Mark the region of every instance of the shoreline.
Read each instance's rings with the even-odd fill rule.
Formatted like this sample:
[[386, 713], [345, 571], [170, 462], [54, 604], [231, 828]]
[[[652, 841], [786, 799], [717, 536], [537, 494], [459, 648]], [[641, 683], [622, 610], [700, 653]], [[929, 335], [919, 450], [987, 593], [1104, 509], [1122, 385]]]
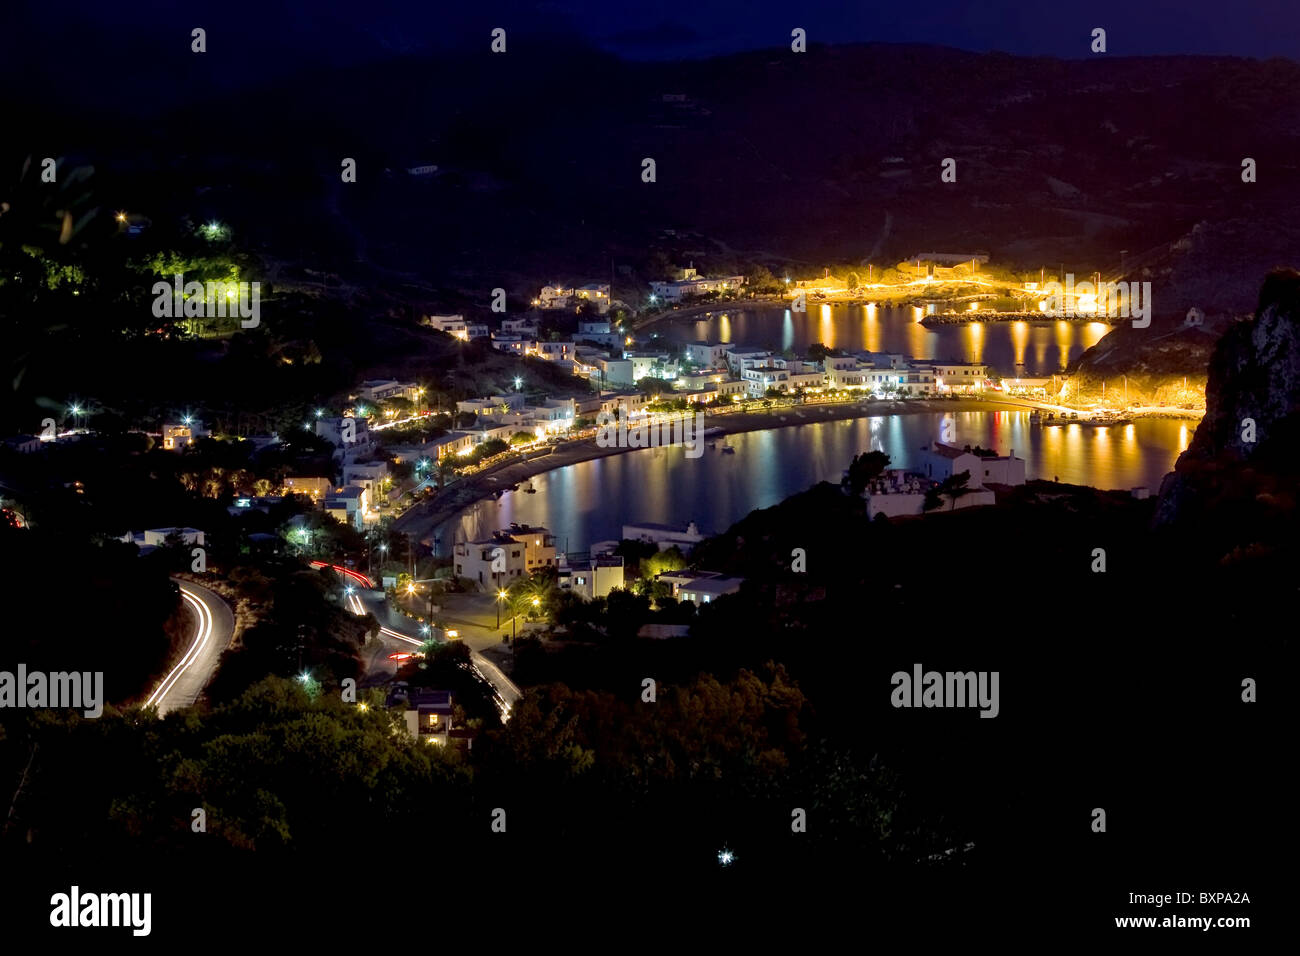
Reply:
[[[592, 437], [554, 450], [550, 454], [527, 461], [512, 461], [462, 480], [451, 486], [446, 495], [412, 509], [394, 521], [393, 527], [401, 533], [413, 535], [423, 543], [430, 544], [435, 529], [458, 513], [501, 490], [545, 472], [613, 455], [639, 451], [644, 449], [621, 447], [599, 447]], [[1029, 411], [1033, 407], [1006, 401], [921, 399], [917, 400], [871, 400], [820, 405], [793, 405], [769, 410], [710, 415], [705, 418], [706, 442], [747, 432], [876, 416], [975, 411]]]

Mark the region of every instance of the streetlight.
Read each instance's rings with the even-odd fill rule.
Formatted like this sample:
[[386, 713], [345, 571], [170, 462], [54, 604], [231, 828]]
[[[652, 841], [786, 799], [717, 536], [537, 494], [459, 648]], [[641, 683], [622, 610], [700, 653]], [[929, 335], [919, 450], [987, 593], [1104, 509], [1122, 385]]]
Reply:
[[514, 379], [514, 384], [517, 392], [521, 389], [522, 379], [517, 375]]
[[497, 627], [500, 628], [500, 621], [501, 605], [507, 596], [507, 590], [498, 590], [497, 597]]

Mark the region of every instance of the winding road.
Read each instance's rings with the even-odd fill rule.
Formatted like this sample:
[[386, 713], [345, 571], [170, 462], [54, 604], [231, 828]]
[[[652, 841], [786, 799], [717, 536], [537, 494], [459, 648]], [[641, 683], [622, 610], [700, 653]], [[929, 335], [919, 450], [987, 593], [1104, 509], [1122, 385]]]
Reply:
[[[384, 591], [376, 588], [368, 577], [350, 569], [314, 560], [311, 566], [321, 568], [328, 567], [352, 580], [345, 585], [345, 604], [352, 613], [359, 617], [372, 612], [380, 624], [379, 631], [381, 641], [398, 643], [394, 646], [421, 647], [428, 641], [389, 626], [383, 622], [405, 624], [406, 619], [394, 614], [388, 606]], [[522, 692], [501, 670], [497, 665], [475, 649], [471, 648], [471, 666], [476, 674], [492, 688], [503, 723], [508, 721], [514, 706], [522, 696]]]
[[190, 607], [196, 621], [195, 638], [181, 658], [160, 682], [146, 702], [146, 706], [156, 706], [160, 716], [175, 710], [193, 705], [215, 672], [222, 652], [229, 646], [234, 630], [234, 614], [225, 600], [212, 590], [182, 579], [173, 578], [179, 587], [182, 600]]

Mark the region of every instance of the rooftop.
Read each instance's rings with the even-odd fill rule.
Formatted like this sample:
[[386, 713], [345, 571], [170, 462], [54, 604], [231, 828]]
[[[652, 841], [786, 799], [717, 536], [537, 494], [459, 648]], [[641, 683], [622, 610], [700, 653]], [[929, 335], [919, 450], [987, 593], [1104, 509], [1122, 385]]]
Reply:
[[964, 450], [937, 441], [933, 443], [932, 452], [948, 459], [955, 459], [965, 454], [970, 454], [969, 449]]

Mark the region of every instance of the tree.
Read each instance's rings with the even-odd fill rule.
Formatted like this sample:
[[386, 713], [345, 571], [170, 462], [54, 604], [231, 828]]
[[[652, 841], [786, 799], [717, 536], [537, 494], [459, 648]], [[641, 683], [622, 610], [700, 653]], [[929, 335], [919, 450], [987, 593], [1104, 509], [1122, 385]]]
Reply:
[[881, 475], [890, 462], [889, 456], [878, 450], [874, 450], [857, 455], [851, 462], [844, 482], [853, 495], [861, 495], [869, 483]]
[[623, 539], [614, 549], [613, 553], [624, 558], [626, 574], [636, 576], [641, 574], [642, 560], [651, 558], [659, 553], [656, 543], [633, 539]]
[[510, 439], [510, 445], [519, 445], [528, 444], [537, 440], [537, 436], [534, 433], [526, 431], [514, 432]]
[[637, 381], [636, 387], [639, 392], [645, 395], [657, 395], [668, 394], [673, 391], [673, 383], [667, 380], [653, 376], [646, 376]]
[[941, 506], [943, 497], [947, 497], [951, 503], [950, 510], [955, 510], [955, 503], [957, 499], [975, 490], [966, 486], [971, 476], [969, 470], [958, 474], [947, 477], [936, 486], [926, 492], [923, 510], [930, 511]]
[[779, 292], [783, 284], [775, 278], [768, 268], [762, 265], [754, 265], [746, 274], [746, 288], [754, 294], [765, 294]]
[[688, 565], [685, 557], [679, 548], [674, 545], [648, 557], [642, 564], [642, 573], [647, 578], [653, 578], [659, 574], [683, 569]]

